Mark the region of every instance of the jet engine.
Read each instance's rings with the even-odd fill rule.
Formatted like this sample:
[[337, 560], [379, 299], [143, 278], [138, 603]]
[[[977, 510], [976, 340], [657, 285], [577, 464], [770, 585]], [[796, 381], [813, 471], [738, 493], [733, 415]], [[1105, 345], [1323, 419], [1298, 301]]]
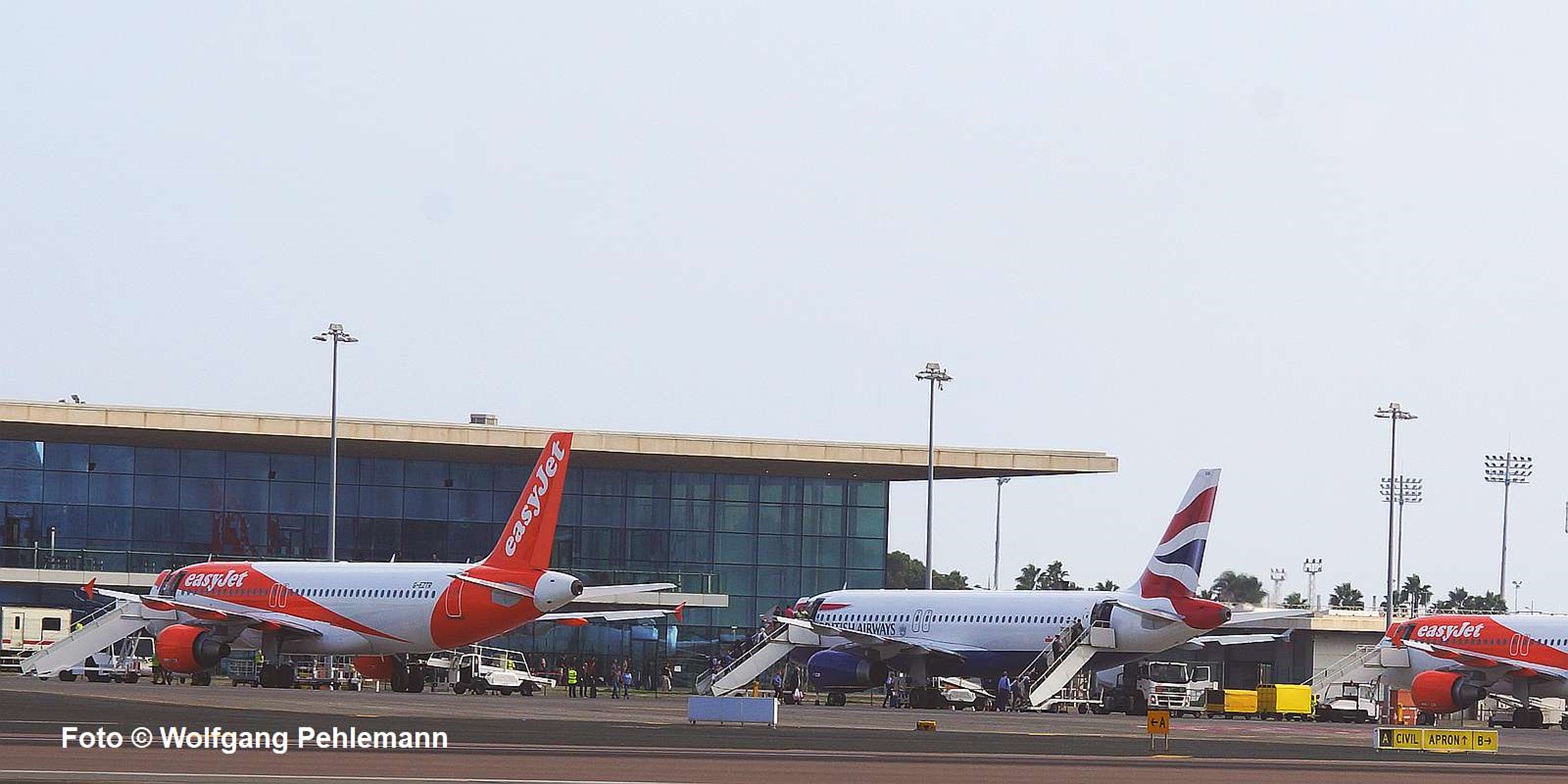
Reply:
[[807, 670], [811, 683], [817, 691], [856, 691], [882, 685], [888, 672], [885, 664], [868, 660], [850, 653], [833, 650], [824, 650], [814, 654], [808, 659]]
[[1445, 714], [1469, 708], [1487, 696], [1487, 690], [1483, 687], [1468, 681], [1458, 672], [1428, 671], [1417, 674], [1413, 680], [1411, 691], [1412, 701], [1420, 710], [1436, 714]]
[[390, 682], [393, 678], [393, 674], [396, 664], [395, 660], [389, 656], [357, 656], [352, 658], [352, 665], [354, 669], [367, 679]]
[[174, 624], [160, 631], [155, 640], [155, 649], [160, 665], [166, 670], [177, 673], [192, 674], [212, 668], [230, 653], [230, 645], [213, 638], [211, 630], [188, 624]]

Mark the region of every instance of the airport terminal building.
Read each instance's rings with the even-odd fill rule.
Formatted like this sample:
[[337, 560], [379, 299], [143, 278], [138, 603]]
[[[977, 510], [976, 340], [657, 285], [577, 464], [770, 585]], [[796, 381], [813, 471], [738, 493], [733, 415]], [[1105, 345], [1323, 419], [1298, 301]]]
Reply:
[[[775, 604], [837, 587], [881, 587], [885, 573], [890, 482], [925, 480], [925, 445], [910, 446], [578, 431], [554, 551], [554, 565], [591, 583], [669, 581], [680, 587], [660, 601], [689, 605], [681, 622], [652, 627], [530, 629], [508, 642], [529, 651], [632, 653], [635, 639], [701, 644], [748, 632]], [[0, 402], [0, 605], [85, 606], [78, 587], [93, 577], [102, 585], [145, 589], [162, 569], [210, 559], [326, 559], [328, 544], [328, 418], [47, 403]], [[339, 418], [338, 557], [343, 560], [462, 561], [489, 553], [549, 430], [498, 425], [478, 415], [461, 424]], [[937, 478], [977, 478], [1113, 472], [1117, 459], [1099, 452], [938, 448]]]

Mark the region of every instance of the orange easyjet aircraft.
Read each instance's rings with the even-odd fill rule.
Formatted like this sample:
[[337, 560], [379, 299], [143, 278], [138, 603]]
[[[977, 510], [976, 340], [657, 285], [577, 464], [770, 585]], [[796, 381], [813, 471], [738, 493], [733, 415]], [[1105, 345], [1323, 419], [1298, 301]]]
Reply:
[[479, 563], [207, 562], [160, 574], [147, 596], [87, 587], [87, 592], [138, 603], [168, 618], [148, 622], [162, 667], [173, 672], [195, 674], [197, 683], [210, 681], [210, 672], [235, 644], [260, 650], [266, 659], [260, 675], [263, 686], [291, 687], [294, 671], [279, 661], [287, 653], [355, 655], [355, 667], [369, 677], [391, 680], [394, 690], [420, 691], [425, 683], [421, 665], [409, 662], [407, 654], [427, 653], [483, 641], [533, 621], [628, 620], [674, 614], [679, 610], [634, 610], [576, 613], [555, 612], [576, 599], [636, 594], [675, 587], [669, 583], [585, 587], [576, 577], [548, 568], [570, 455], [571, 433], [555, 433], [546, 444], [494, 549]]

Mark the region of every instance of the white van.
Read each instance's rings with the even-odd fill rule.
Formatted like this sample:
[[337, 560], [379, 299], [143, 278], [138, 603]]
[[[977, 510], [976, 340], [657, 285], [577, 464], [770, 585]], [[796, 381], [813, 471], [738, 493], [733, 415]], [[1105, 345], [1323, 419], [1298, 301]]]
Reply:
[[0, 607], [0, 668], [17, 668], [21, 659], [52, 644], [70, 633], [71, 610], [63, 609], [17, 606]]

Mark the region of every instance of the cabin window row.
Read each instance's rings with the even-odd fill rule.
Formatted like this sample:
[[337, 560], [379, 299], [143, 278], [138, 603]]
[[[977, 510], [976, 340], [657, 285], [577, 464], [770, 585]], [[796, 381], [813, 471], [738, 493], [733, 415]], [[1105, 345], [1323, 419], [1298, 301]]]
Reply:
[[[289, 594], [309, 598], [435, 598], [437, 592], [433, 590], [399, 589], [305, 588], [307, 589], [286, 589]], [[223, 587], [203, 590], [180, 589], [185, 593], [197, 593], [208, 596], [219, 597], [259, 597], [269, 595], [270, 589], [252, 588]]]
[[[1017, 623], [1040, 624], [1068, 624], [1074, 619], [1068, 616], [971, 615], [944, 614], [931, 616], [933, 623]], [[910, 622], [914, 617], [909, 614], [850, 614], [830, 613], [823, 616], [826, 622]]]

